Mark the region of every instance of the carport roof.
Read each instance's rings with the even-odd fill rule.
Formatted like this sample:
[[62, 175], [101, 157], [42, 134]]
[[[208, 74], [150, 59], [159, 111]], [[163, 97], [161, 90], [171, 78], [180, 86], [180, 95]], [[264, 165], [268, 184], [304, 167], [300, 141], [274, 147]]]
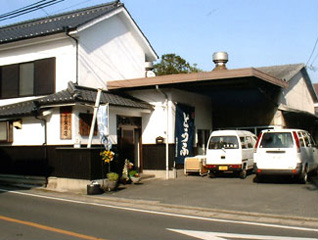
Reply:
[[262, 69], [252, 68], [241, 68], [243, 69], [224, 70], [220, 70], [208, 72], [204, 72], [184, 74], [179, 74], [159, 76], [150, 78], [143, 78], [126, 80], [112, 81], [108, 81], [108, 89], [138, 88], [146, 88], [151, 86], [158, 85], [171, 86], [175, 84], [190, 83], [206, 82], [210, 81], [227, 80], [232, 80], [240, 78], [256, 78], [274, 85], [280, 87], [287, 88], [289, 83], [282, 79], [278, 75], [279, 70], [276, 71], [275, 74], [269, 74], [268, 71], [262, 71]]

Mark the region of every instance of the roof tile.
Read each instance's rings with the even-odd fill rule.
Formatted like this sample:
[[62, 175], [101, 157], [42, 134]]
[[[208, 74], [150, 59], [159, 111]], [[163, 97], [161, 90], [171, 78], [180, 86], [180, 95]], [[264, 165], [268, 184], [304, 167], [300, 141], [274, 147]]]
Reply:
[[[66, 104], [73, 103], [80, 103], [78, 104], [87, 103], [93, 105], [95, 104], [97, 93], [97, 89], [80, 86], [69, 81], [68, 89], [37, 99], [29, 101], [12, 104], [0, 107], [0, 119], [7, 118], [29, 116], [35, 114], [38, 108], [43, 108], [54, 107], [54, 105]], [[109, 103], [111, 106], [126, 107], [150, 110], [154, 108], [148, 103], [135, 98], [131, 96], [107, 91], [103, 91], [101, 97], [100, 103], [103, 104]]]
[[117, 1], [113, 1], [113, 2], [74, 11], [60, 14], [38, 19], [35, 19], [28, 21], [6, 26], [0, 27], [0, 44], [7, 43], [13, 41], [47, 35], [54, 33], [64, 32], [66, 28], [67, 29], [75, 29], [80, 26], [105, 14], [123, 5]]

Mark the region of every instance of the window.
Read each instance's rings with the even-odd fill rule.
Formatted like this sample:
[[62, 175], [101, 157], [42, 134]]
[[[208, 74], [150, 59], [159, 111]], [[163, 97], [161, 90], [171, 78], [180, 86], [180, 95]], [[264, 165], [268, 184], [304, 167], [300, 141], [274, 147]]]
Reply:
[[209, 144], [208, 148], [211, 149], [238, 149], [239, 146], [237, 137], [235, 136], [214, 136], [216, 137], [212, 137], [209, 143]]
[[292, 148], [293, 146], [293, 140], [292, 136], [290, 132], [276, 132], [274, 133], [264, 133], [260, 146], [262, 148]]
[[300, 144], [301, 147], [305, 147], [305, 144], [303, 136], [300, 131], [299, 133], [298, 131], [298, 136]]
[[240, 137], [240, 138], [242, 149], [246, 149], [247, 147], [246, 139], [244, 137]]
[[[83, 136], [89, 136], [91, 124], [93, 116], [93, 114], [80, 113], [79, 115], [80, 123], [80, 135]], [[98, 135], [97, 134], [97, 123], [95, 123], [94, 132], [94, 136]]]
[[304, 136], [305, 147], [310, 147], [311, 145], [309, 144], [311, 144], [310, 140], [310, 136], [307, 136], [309, 135], [305, 132], [302, 132], [303, 138]]
[[3, 66], [0, 67], [0, 98], [3, 99], [20, 97], [29, 96], [34, 96], [50, 94], [55, 92], [55, 64], [55, 58], [49, 58], [32, 62]]
[[255, 139], [250, 136], [247, 136], [246, 139], [247, 144], [247, 148], [254, 148], [254, 146], [256, 143]]
[[19, 80], [20, 78], [19, 85], [19, 95], [22, 96], [26, 96], [33, 95], [34, 83], [34, 63], [28, 63], [24, 64], [20, 64], [19, 67]]
[[12, 123], [8, 122], [0, 122], [0, 142], [13, 142], [13, 132]]

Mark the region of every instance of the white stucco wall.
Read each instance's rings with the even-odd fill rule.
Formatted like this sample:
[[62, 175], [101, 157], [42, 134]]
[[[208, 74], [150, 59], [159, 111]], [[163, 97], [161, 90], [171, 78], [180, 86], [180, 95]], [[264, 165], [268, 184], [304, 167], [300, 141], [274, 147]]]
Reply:
[[143, 116], [142, 123], [143, 126], [142, 131], [143, 133], [142, 138], [144, 144], [154, 144], [157, 137], [160, 136], [166, 138], [166, 134], [167, 126], [168, 125], [168, 143], [174, 143], [175, 139], [175, 115], [176, 107], [175, 103], [177, 102], [189, 105], [195, 107], [195, 129], [212, 129], [212, 115], [211, 102], [210, 98], [197, 94], [174, 89], [162, 89], [167, 94], [169, 99], [168, 106], [168, 122], [167, 117], [165, 97], [163, 94], [154, 89], [155, 90], [148, 90], [134, 91], [129, 93], [137, 98], [138, 98], [148, 102], [154, 106], [154, 110], [151, 114]]
[[45, 134], [44, 129], [44, 125], [42, 121], [38, 120], [33, 117], [27, 117], [22, 119], [22, 128], [20, 129], [13, 128], [13, 140], [14, 140], [12, 144], [13, 146], [17, 146], [21, 145], [24, 146], [39, 145], [41, 146], [44, 142], [45, 137], [44, 139]]
[[[56, 92], [67, 88], [67, 84], [70, 80], [75, 82], [76, 74], [76, 57], [75, 44], [73, 40], [63, 34], [61, 35], [57, 35], [53, 37], [48, 37], [38, 38], [22, 41], [18, 43], [5, 44], [0, 46], [0, 66], [8, 65], [27, 62], [35, 61], [36, 60], [54, 57], [56, 58]], [[0, 105], [5, 105], [30, 99], [30, 97], [25, 98], [21, 98], [0, 100]]]
[[79, 84], [81, 85], [93, 87], [106, 87], [107, 81], [127, 79], [145, 77], [145, 53], [135, 37], [119, 15], [115, 15], [108, 19], [107, 19], [84, 30], [79, 33], [79, 41], [80, 45], [79, 50]]
[[304, 78], [301, 72], [300, 72], [294, 76], [289, 82], [289, 86], [288, 89], [283, 89], [280, 101], [283, 105], [287, 106], [287, 107], [303, 111], [306, 111], [310, 113], [315, 114], [314, 107], [314, 102], [309, 91]]

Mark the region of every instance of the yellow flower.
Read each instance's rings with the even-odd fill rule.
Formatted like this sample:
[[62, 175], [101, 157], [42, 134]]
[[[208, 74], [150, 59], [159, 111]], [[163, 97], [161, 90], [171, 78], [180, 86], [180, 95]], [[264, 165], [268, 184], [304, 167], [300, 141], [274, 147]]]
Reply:
[[114, 152], [107, 150], [103, 151], [100, 153], [100, 157], [101, 156], [103, 161], [106, 163], [110, 163], [110, 161], [112, 161], [114, 157]]

